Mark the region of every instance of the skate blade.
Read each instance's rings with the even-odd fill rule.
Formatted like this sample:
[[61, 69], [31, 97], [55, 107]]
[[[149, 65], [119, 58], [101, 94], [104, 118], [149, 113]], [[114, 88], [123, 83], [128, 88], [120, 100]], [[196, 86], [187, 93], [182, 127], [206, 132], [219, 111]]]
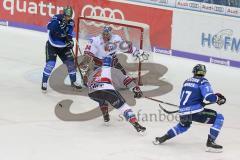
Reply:
[[156, 141], [152, 141], [153, 144], [155, 145], [159, 145], [160, 143], [161, 142], [154, 140]]
[[219, 153], [223, 152], [223, 149], [217, 149], [209, 147], [206, 147], [206, 152], [215, 153]]
[[42, 93], [45, 94], [47, 93], [47, 90], [42, 90]]
[[141, 131], [137, 132], [140, 134], [138, 135], [145, 136], [147, 135], [146, 129], [145, 131]]
[[108, 122], [104, 122], [104, 124], [103, 125], [107, 127], [109, 127], [111, 124], [109, 120]]
[[82, 92], [83, 88], [79, 89], [73, 87], [73, 91], [76, 92]]

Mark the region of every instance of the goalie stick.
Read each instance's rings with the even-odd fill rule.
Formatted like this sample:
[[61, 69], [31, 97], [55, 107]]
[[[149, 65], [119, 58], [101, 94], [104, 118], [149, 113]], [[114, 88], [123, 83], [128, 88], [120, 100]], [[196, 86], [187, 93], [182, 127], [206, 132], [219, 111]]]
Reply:
[[[83, 81], [83, 75], [81, 70], [78, 64], [78, 61], [76, 56], [76, 61], [75, 62], [78, 70], [80, 74], [81, 80]], [[73, 57], [75, 57], [74, 54], [74, 52], [72, 48], [71, 51], [73, 55]], [[85, 83], [83, 83], [83, 84], [84, 84]]]
[[[83, 80], [84, 82], [84, 78], [80, 67], [79, 66], [78, 61], [78, 57], [76, 57], [73, 51], [73, 49], [71, 49], [72, 53], [75, 58], [74, 57], [75, 61], [75, 62], [80, 74], [82, 82], [83, 82], [82, 84], [85, 85], [84, 83]], [[82, 53], [79, 46], [77, 39], [76, 38], [76, 42], [77, 46], [75, 47], [77, 47], [80, 54], [81, 56], [82, 54]]]
[[[80, 75], [82, 82], [84, 81], [82, 72], [78, 64], [78, 60], [74, 53], [73, 48], [70, 48], [71, 53], [75, 61], [75, 64], [80, 74]], [[66, 36], [66, 40], [68, 43], [69, 39], [67, 35], [67, 31], [65, 29], [64, 32]], [[81, 53], [80, 49], [79, 52]], [[83, 82], [82, 84], [84, 84]], [[79, 46], [78, 47], [79, 49]]]

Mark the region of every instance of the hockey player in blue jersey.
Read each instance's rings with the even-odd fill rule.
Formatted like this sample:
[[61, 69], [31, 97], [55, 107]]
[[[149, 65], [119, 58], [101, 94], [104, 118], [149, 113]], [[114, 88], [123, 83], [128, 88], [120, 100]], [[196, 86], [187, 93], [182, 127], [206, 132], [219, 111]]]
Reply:
[[187, 131], [190, 127], [193, 121], [201, 123], [212, 124], [208, 137], [206, 145], [209, 152], [210, 151], [221, 152], [223, 147], [215, 143], [215, 141], [222, 127], [224, 119], [223, 115], [215, 111], [210, 109], [204, 108], [204, 100], [208, 101], [211, 103], [216, 103], [220, 106], [226, 102], [226, 98], [222, 94], [218, 93], [214, 93], [208, 80], [204, 77], [206, 73], [206, 69], [205, 65], [199, 64], [193, 68], [193, 77], [186, 80], [183, 85], [181, 93], [180, 102], [179, 115], [180, 113], [180, 122], [166, 133], [166, 134], [161, 137], [156, 137], [154, 143], [155, 144], [160, 144], [178, 135]]
[[73, 35], [74, 24], [74, 20], [72, 19], [73, 11], [72, 7], [67, 6], [63, 10], [63, 14], [60, 14], [54, 15], [50, 21], [47, 26], [48, 32], [48, 40], [46, 43], [46, 64], [43, 72], [42, 83], [42, 87], [41, 87], [43, 92], [46, 92], [47, 88], [47, 83], [50, 75], [55, 66], [56, 62], [57, 54], [61, 60], [67, 67], [72, 87], [77, 89], [81, 89], [81, 85], [77, 83], [76, 78], [76, 68], [74, 63], [74, 59], [73, 55], [72, 50], [74, 43], [72, 39]]

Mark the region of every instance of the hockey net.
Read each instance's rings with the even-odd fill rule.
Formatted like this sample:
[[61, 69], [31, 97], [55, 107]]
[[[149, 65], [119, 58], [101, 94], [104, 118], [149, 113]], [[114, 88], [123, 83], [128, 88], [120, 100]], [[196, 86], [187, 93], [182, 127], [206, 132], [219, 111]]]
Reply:
[[[149, 26], [146, 24], [131, 21], [116, 19], [112, 19], [100, 17], [79, 17], [77, 23], [77, 30], [76, 39], [78, 44], [76, 47], [75, 56], [78, 57], [82, 54], [87, 43], [89, 38], [96, 36], [102, 33], [103, 27], [106, 25], [111, 25], [113, 34], [116, 34], [122, 37], [123, 40], [129, 41], [138, 49], [140, 49], [146, 51], [151, 51], [151, 47], [149, 35]], [[126, 71], [132, 76], [138, 79], [138, 83], [141, 84], [141, 65], [146, 62], [148, 61], [142, 62], [140, 62], [130, 54], [126, 54], [120, 55], [118, 53], [120, 62]], [[127, 57], [127, 63], [126, 63], [124, 58], [120, 58], [126, 56]]]

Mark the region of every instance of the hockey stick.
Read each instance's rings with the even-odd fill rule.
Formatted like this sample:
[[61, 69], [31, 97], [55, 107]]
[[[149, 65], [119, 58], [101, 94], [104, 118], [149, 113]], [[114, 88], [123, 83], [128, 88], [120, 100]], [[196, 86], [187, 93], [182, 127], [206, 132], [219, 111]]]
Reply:
[[[73, 48], [70, 48], [71, 53], [74, 58], [75, 64], [75, 65], [77, 68], [80, 74], [80, 75], [82, 82], [84, 81], [82, 72], [78, 64], [78, 62], [77, 58], [74, 53]], [[68, 42], [68, 37], [67, 40]], [[82, 84], [84, 84], [83, 82]]]
[[[73, 49], [72, 48], [70, 49], [73, 57], [75, 57], [74, 60], [75, 58], [75, 65], [76, 65], [81, 77], [82, 81], [83, 81], [83, 75], [81, 70], [78, 64], [77, 56], [76, 58], [75, 55]], [[83, 83], [83, 84], [84, 84], [85, 83]]]
[[82, 55], [83, 55], [80, 48], [78, 40], [76, 38], [76, 42], [78, 50], [81, 56]]
[[[75, 57], [75, 62], [80, 74], [82, 81], [84, 80], [84, 78], [80, 67], [79, 66], [78, 61], [78, 57], [74, 56], [75, 54], [72, 55]], [[81, 53], [79, 46], [78, 48], [80, 53]], [[72, 50], [72, 54], [73, 52], [74, 54], [73, 49], [70, 49]], [[78, 46], [78, 42], [76, 40], [77, 44]], [[84, 84], [85, 83], [83, 83], [83, 84]]]
[[[82, 82], [84, 81], [82, 72], [78, 64], [78, 62], [77, 58], [74, 53], [73, 48], [70, 48], [70, 50], [75, 62], [75, 64], [80, 74], [80, 75]], [[64, 32], [66, 36], [66, 41], [69, 42], [69, 39], [67, 35], [67, 31], [65, 29]], [[84, 83], [83, 82], [83, 84], [84, 84]]]
[[163, 107], [160, 103], [159, 106], [165, 113], [170, 114], [176, 113], [180, 111], [179, 110], [171, 111], [169, 111], [164, 108]]
[[[160, 103], [159, 106], [165, 113], [169, 114], [178, 113], [180, 111], [178, 110], [172, 111], [166, 110]], [[204, 107], [208, 105], [212, 104], [214, 103], [203, 103], [203, 107]]]
[[[159, 100], [149, 97], [144, 96], [146, 97], [145, 98], [155, 101], [161, 103], [176, 107], [178, 107], [180, 106], [170, 103]], [[165, 109], [160, 103], [159, 106], [165, 113], [170, 114], [176, 113], [180, 111], [178, 110], [170, 111]], [[212, 103], [203, 103], [203, 107], [208, 106], [206, 105], [214, 104]]]
[[165, 104], [176, 107], [180, 107], [179, 106], [174, 104], [163, 101], [149, 97], [145, 96], [145, 98], [151, 100], [161, 103]]
[[[80, 68], [78, 64], [78, 57], [75, 57], [76, 61], [77, 61], [76, 64], [78, 67], [79, 68], [81, 77], [83, 81], [83, 85], [87, 87], [87, 84], [84, 83], [84, 78]], [[77, 44], [76, 48], [77, 47], [81, 57], [82, 55], [83, 57], [82, 51], [81, 51], [79, 43], [77, 39], [76, 40], [76, 46]]]

